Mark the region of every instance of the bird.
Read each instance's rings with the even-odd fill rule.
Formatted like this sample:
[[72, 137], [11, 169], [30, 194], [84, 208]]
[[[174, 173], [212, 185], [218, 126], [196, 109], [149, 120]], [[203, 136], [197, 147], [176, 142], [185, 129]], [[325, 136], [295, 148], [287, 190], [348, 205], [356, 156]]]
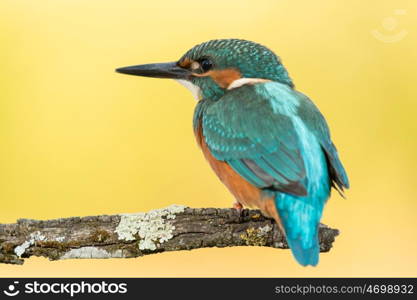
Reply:
[[318, 235], [320, 222], [325, 204], [330, 196], [332, 188], [336, 190], [344, 197], [344, 189], [349, 189], [349, 180], [330, 135], [329, 127], [324, 117], [316, 106], [307, 96], [296, 90], [294, 84], [281, 60], [273, 51], [258, 43], [241, 39], [215, 39], [196, 45], [189, 50], [177, 61], [166, 63], [146, 64], [117, 68], [116, 72], [125, 74], [149, 77], [174, 79], [189, 89], [197, 101], [193, 118], [193, 128], [197, 142], [210, 166], [235, 198], [234, 208], [240, 211], [245, 207], [257, 207], [266, 217], [273, 218], [286, 238], [287, 243], [296, 261], [303, 266], [314, 266], [318, 265], [320, 248]]

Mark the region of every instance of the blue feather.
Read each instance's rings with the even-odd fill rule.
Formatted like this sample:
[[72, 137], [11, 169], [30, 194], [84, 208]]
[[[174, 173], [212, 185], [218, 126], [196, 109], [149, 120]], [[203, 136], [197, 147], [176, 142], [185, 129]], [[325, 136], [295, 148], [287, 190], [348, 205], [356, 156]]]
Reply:
[[300, 148], [304, 163], [306, 167], [306, 174], [308, 179], [307, 186], [307, 196], [301, 197], [281, 193], [277, 193], [275, 199], [278, 212], [285, 230], [288, 243], [296, 260], [303, 266], [310, 265], [317, 265], [319, 256], [318, 231], [318, 225], [320, 221], [324, 205], [330, 193], [330, 185], [326, 159], [319, 142], [314, 134], [306, 127], [304, 123], [298, 116], [293, 116], [293, 122], [297, 133], [300, 138]]

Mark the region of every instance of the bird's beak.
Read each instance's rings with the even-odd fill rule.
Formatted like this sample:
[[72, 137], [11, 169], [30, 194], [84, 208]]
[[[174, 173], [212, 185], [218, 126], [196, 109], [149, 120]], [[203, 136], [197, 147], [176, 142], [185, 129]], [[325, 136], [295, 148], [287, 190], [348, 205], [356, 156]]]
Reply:
[[191, 75], [191, 72], [181, 67], [175, 62], [168, 63], [163, 63], [149, 64], [139, 65], [124, 67], [116, 69], [116, 72], [132, 75], [150, 77], [160, 78], [181, 79], [189, 79]]

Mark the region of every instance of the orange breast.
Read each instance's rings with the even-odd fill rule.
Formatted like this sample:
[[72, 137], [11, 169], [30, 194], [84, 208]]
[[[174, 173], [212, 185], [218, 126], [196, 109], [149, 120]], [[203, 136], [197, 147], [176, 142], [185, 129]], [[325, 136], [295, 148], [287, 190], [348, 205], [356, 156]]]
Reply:
[[218, 160], [212, 155], [205, 141], [202, 131], [201, 124], [195, 132], [197, 141], [199, 144], [207, 160], [216, 174], [234, 196], [239, 203], [246, 206], [259, 208], [265, 216], [274, 218], [281, 228], [281, 224], [277, 212], [274, 199], [265, 195], [262, 190], [253, 185], [242, 177], [235, 171], [226, 162]]

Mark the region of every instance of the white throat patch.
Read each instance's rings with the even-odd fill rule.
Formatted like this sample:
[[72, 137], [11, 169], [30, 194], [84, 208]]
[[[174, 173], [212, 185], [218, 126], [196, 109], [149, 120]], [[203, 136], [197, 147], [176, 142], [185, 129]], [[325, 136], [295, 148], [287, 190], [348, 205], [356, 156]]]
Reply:
[[198, 101], [202, 98], [202, 93], [200, 88], [189, 81], [187, 80], [179, 79], [174, 80], [176, 81], [185, 87], [190, 90], [194, 98]]

